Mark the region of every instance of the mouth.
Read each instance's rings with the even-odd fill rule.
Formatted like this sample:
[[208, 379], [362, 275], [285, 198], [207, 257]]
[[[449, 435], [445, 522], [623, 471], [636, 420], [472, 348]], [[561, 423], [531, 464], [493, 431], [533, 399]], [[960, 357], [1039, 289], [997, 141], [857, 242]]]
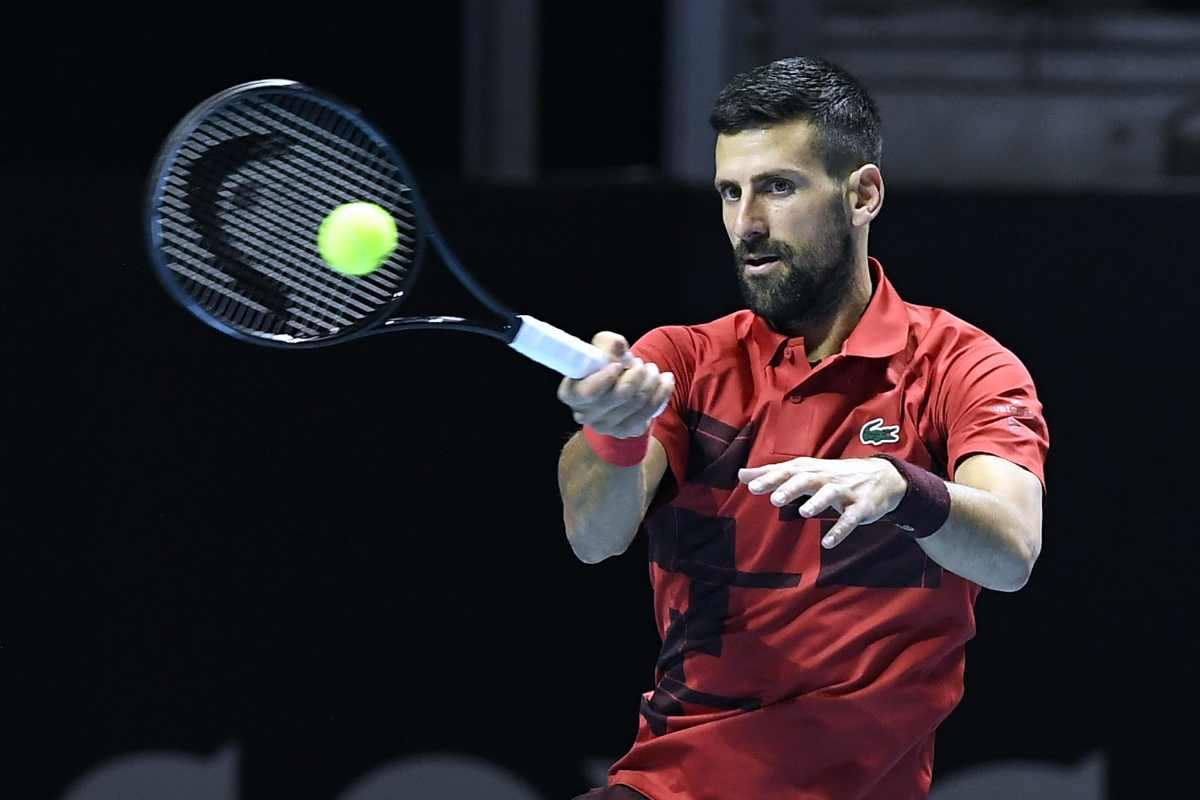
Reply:
[[743, 258], [743, 261], [746, 275], [754, 275], [764, 273], [772, 269], [780, 263], [778, 256], [771, 254], [761, 255]]

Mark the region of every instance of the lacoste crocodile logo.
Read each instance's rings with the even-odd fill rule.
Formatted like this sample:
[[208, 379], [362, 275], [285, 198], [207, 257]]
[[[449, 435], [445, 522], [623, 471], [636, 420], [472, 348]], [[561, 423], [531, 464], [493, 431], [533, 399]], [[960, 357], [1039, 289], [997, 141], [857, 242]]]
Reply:
[[864, 444], [877, 446], [877, 445], [900, 442], [899, 431], [899, 425], [884, 426], [882, 418], [876, 418], [866, 423], [862, 428], [860, 434], [860, 441]]

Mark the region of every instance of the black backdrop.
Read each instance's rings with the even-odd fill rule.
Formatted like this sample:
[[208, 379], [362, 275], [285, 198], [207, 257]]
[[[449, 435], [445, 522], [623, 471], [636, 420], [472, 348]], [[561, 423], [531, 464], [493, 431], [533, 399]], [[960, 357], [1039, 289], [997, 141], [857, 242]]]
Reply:
[[[657, 642], [650, 615], [644, 543], [597, 567], [578, 564], [563, 539], [555, 475], [556, 454], [574, 426], [554, 397], [555, 376], [490, 341], [461, 334], [414, 333], [296, 354], [255, 348], [220, 337], [168, 302], [148, 271], [139, 229], [142, 186], [158, 140], [193, 102], [233, 82], [265, 76], [298, 76], [353, 98], [390, 130], [409, 157], [451, 246], [509, 304], [586, 336], [603, 327], [635, 337], [657, 324], [700, 322], [737, 307], [732, 274], [712, 193], [660, 183], [552, 177], [533, 187], [486, 186], [458, 176], [458, 9], [427, 10], [442, 40], [398, 31], [402, 45], [360, 49], [334, 35], [317, 48], [301, 35], [234, 42], [209, 31], [164, 47], [158, 29], [93, 40], [81, 34], [9, 53], [14, 86], [5, 120], [3, 216], [9, 237], [0, 303], [7, 321], [7, 515], [6, 724], [21, 744], [8, 768], [21, 797], [53, 797], [99, 762], [146, 749], [209, 752], [228, 740], [241, 744], [240, 797], [332, 797], [375, 766], [408, 753], [474, 752], [510, 768], [552, 798], [583, 789], [581, 760], [622, 754], [635, 732], [638, 694], [649, 687]], [[968, 646], [967, 697], [938, 737], [937, 773], [1007, 757], [1069, 762], [1098, 749], [1107, 752], [1114, 798], [1187, 779], [1191, 729], [1195, 557], [1193, 408], [1187, 393], [1197, 283], [1185, 237], [1200, 205], [1197, 195], [947, 193], [892, 187], [870, 244], [907, 300], [945, 307], [992, 332], [1030, 366], [1047, 409], [1051, 435], [1044, 551], [1029, 586], [1014, 595], [985, 592], [978, 603], [979, 637]], [[606, 124], [604, 114], [582, 121], [588, 142], [620, 141], [632, 160], [656, 157], [646, 132]], [[619, 98], [600, 67], [546, 64], [545, 73], [596, 97]], [[561, 168], [613, 166], [569, 146], [570, 129], [545, 123], [543, 148]], [[453, 284], [430, 275], [420, 290], [431, 309], [462, 302]], [[644, 113], [654, 79], [624, 85]]]

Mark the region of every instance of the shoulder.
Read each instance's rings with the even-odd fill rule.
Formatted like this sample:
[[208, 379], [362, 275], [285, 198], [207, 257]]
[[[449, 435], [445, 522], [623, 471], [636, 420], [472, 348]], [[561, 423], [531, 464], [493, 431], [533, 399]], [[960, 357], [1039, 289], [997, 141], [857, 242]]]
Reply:
[[1024, 369], [1024, 365], [1015, 353], [990, 333], [952, 313], [940, 308], [906, 303], [910, 318], [910, 326], [915, 336], [917, 355], [930, 361], [938, 372], [944, 373], [967, 371], [982, 363], [1007, 363]]
[[925, 385], [934, 411], [950, 423], [962, 409], [1003, 398], [1011, 400], [1022, 399], [1021, 406], [1028, 406], [1036, 402], [1037, 388], [1031, 372], [1015, 353], [987, 331], [943, 309], [913, 306], [909, 309], [920, 322], [912, 327], [916, 335], [916, 360], [925, 363]]

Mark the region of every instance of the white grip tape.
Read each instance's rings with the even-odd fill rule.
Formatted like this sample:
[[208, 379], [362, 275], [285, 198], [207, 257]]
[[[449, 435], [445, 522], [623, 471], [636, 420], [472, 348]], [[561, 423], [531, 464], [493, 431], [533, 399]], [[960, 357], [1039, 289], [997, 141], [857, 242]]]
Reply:
[[600, 349], [547, 323], [526, 315], [519, 315], [522, 324], [510, 346], [525, 356], [554, 370], [565, 376], [576, 379], [586, 377], [612, 361]]

